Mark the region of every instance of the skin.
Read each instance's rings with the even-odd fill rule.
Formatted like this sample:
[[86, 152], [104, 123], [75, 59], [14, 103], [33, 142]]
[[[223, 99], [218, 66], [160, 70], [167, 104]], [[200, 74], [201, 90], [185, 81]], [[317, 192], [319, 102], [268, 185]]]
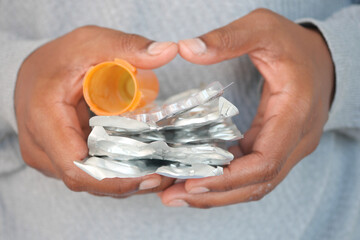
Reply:
[[[148, 50], [152, 42], [146, 38], [136, 35], [94, 26], [85, 26], [77, 29], [59, 38], [44, 45], [31, 54], [24, 62], [19, 72], [15, 93], [15, 104], [21, 153], [25, 162], [30, 166], [49, 176], [61, 179], [70, 190], [77, 191], [85, 191], [97, 195], [119, 197], [123, 197], [136, 192], [141, 193], [159, 191], [173, 183], [173, 179], [167, 178], [157, 175], [152, 175], [134, 179], [106, 179], [100, 182], [88, 175], [74, 165], [73, 161], [78, 161], [87, 156], [88, 151], [86, 140], [90, 130], [88, 123], [89, 119], [89, 111], [82, 95], [82, 78], [89, 67], [101, 62], [122, 58], [140, 68], [147, 69], [157, 68], [171, 61], [178, 54], [178, 48], [175, 43], [165, 42], [163, 51], [152, 51], [150, 55]], [[158, 186], [138, 192], [141, 182], [148, 180]]]
[[[334, 68], [328, 48], [320, 33], [315, 30], [302, 27], [268, 10], [258, 9], [228, 25], [210, 32], [194, 40], [182, 40], [177, 44], [167, 42], [167, 47], [163, 44], [155, 54], [148, 54], [152, 41], [142, 37], [113, 30], [96, 27], [85, 27], [78, 29], [39, 48], [25, 60], [19, 72], [15, 95], [15, 105], [18, 124], [20, 148], [25, 162], [46, 175], [62, 179], [72, 191], [83, 191], [102, 196], [124, 197], [136, 193], [162, 191], [159, 195], [164, 204], [170, 206], [188, 206], [202, 208], [221, 206], [260, 199], [277, 186], [300, 160], [314, 151], [319, 143], [323, 127], [327, 120], [334, 89]], [[82, 77], [89, 67], [103, 61], [122, 58], [140, 68], [151, 69], [164, 65], [173, 59], [178, 53], [190, 63], [209, 65], [247, 54], [265, 79], [262, 95], [257, 114], [250, 128], [237, 146], [230, 150], [237, 156], [228, 167], [224, 168], [224, 175], [201, 179], [191, 179], [181, 183], [174, 184], [172, 179], [154, 175], [136, 179], [108, 179], [97, 181], [73, 165], [73, 161], [83, 159], [87, 154], [86, 138], [90, 130], [88, 125], [89, 113], [82, 97]], [[149, 178], [159, 182], [159, 186], [138, 192], [140, 183]]]
[[207, 208], [257, 200], [261, 199], [278, 185], [301, 159], [313, 152], [319, 143], [328, 115], [334, 89], [334, 69], [332, 60], [326, 44], [320, 33], [315, 30], [305, 28], [296, 24], [277, 14], [265, 9], [258, 9], [224, 27], [217, 29], [199, 37], [206, 47], [206, 51], [190, 51], [199, 49], [191, 46], [193, 40], [179, 41], [179, 53], [185, 59], [196, 64], [212, 64], [247, 54], [265, 79], [261, 99], [256, 116], [245, 136], [232, 150], [237, 158], [225, 169], [222, 176], [188, 180], [184, 183], [173, 185], [160, 194], [163, 204], [171, 206], [188, 206], [202, 208]]

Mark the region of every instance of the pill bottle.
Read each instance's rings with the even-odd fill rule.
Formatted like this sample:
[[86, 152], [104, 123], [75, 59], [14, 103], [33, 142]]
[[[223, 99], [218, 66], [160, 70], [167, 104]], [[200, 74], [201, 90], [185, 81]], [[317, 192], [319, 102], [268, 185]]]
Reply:
[[149, 70], [138, 69], [126, 61], [121, 59], [115, 59], [114, 61], [102, 62], [90, 68], [84, 76], [83, 85], [83, 94], [86, 102], [92, 111], [97, 115], [117, 115], [142, 107], [155, 100], [158, 94], [159, 88], [157, 77], [153, 71]]

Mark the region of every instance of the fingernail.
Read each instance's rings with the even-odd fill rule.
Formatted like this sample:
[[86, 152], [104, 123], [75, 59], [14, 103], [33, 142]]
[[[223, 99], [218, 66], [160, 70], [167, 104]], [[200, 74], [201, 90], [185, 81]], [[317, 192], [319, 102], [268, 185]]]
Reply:
[[174, 207], [188, 207], [189, 205], [188, 203], [183, 200], [179, 199], [177, 199], [170, 201], [167, 205], [167, 206]]
[[195, 39], [190, 39], [182, 40], [182, 42], [193, 54], [197, 55], [201, 55], [205, 53], [207, 48], [206, 49], [206, 44], [199, 38], [193, 38]]
[[162, 52], [173, 44], [173, 42], [152, 42], [148, 47], [147, 51], [149, 55], [158, 55], [162, 53]]
[[197, 187], [190, 189], [188, 193], [192, 194], [196, 194], [209, 192], [209, 189], [204, 187]]
[[161, 181], [159, 180], [161, 179], [147, 179], [143, 181], [142, 181], [139, 186], [139, 190], [145, 190], [155, 188], [159, 186]]

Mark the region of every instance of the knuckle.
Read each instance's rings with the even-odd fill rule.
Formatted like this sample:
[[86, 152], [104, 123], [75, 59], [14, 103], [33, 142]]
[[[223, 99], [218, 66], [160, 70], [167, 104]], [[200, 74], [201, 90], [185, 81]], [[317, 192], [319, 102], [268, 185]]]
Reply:
[[100, 27], [93, 25], [86, 25], [75, 29], [71, 32], [69, 33], [71, 36], [74, 43], [77, 42], [81, 42], [88, 41], [89, 38], [93, 39], [94, 38], [94, 34], [96, 34], [100, 28]]
[[129, 193], [133, 191], [129, 190], [128, 191], [126, 190], [124, 185], [123, 184], [119, 184], [117, 187], [115, 192], [116, 192], [115, 194], [123, 197], [123, 196], [129, 192]]
[[236, 37], [234, 32], [232, 28], [228, 27], [223, 27], [213, 31], [210, 37], [214, 39], [217, 44], [216, 48], [217, 47], [219, 51], [224, 50], [234, 50], [236, 46]]
[[259, 200], [263, 199], [263, 197], [267, 194], [263, 193], [256, 193], [252, 194], [252, 196], [250, 197], [250, 201], [261, 201]]
[[280, 160], [275, 159], [268, 161], [265, 163], [264, 164], [264, 168], [263, 181], [269, 181], [274, 179], [279, 173], [281, 169], [281, 164], [279, 163], [283, 162]]
[[26, 164], [32, 168], [36, 169], [40, 169], [37, 161], [34, 161], [36, 160], [32, 158], [29, 152], [30, 151], [25, 150], [21, 150], [22, 156], [23, 159]]
[[314, 138], [314, 141], [312, 145], [312, 152], [316, 150], [320, 143], [322, 135], [322, 130], [320, 130], [320, 134], [319, 132]]
[[39, 166], [42, 159], [36, 158], [34, 157], [32, 148], [28, 146], [28, 144], [24, 142], [24, 140], [19, 137], [20, 149], [21, 155], [23, 160], [26, 164], [32, 168], [39, 170], [40, 170], [40, 166]]
[[309, 146], [311, 147], [308, 148], [308, 151], [306, 151], [306, 155], [309, 155], [315, 151], [318, 145], [317, 144], [313, 144]]
[[258, 8], [254, 10], [250, 13], [251, 15], [264, 16], [272, 15], [275, 13], [270, 10], [266, 8]]
[[267, 158], [260, 152], [253, 152], [258, 155], [258, 163], [260, 167], [259, 172], [260, 176], [259, 180], [261, 181], [259, 182], [266, 182], [271, 180], [278, 176], [279, 172], [281, 171], [282, 165], [285, 159], [275, 158]]
[[273, 30], [278, 28], [279, 24], [281, 24], [281, 22], [278, 15], [272, 11], [268, 9], [264, 8], [258, 8], [251, 12], [250, 15], [252, 17], [256, 20], [257, 23], [263, 27], [263, 29], [270, 30], [272, 31]]
[[316, 142], [310, 145], [308, 154], [310, 154], [314, 152], [316, 150], [319, 143], [318, 140], [315, 140]]
[[132, 179], [120, 179], [119, 181], [115, 180], [116, 182], [116, 183], [111, 179], [110, 178], [108, 184], [113, 186], [114, 187], [109, 190], [111, 193], [112, 194], [119, 197], [125, 197], [130, 196], [137, 193], [138, 191], [138, 183], [133, 181]]
[[236, 187], [232, 179], [232, 174], [230, 166], [227, 167], [223, 169], [224, 172], [222, 176], [223, 176], [222, 182], [223, 184], [223, 190], [228, 191], [234, 190]]
[[320, 142], [321, 138], [321, 134], [317, 134], [316, 136], [312, 137], [311, 141], [309, 141], [309, 144], [307, 148], [306, 155], [308, 155], [314, 152], [317, 148]]
[[132, 51], [136, 50], [136, 41], [139, 37], [138, 35], [134, 34], [122, 34], [120, 35], [121, 39], [119, 46], [121, 49], [121, 51], [128, 52], [134, 52]]
[[100, 28], [99, 27], [95, 25], [85, 25], [80, 27], [79, 27], [74, 30], [73, 33], [81, 35], [86, 34], [87, 34], [96, 30]]
[[251, 193], [250, 199], [249, 197], [249, 201], [258, 201], [262, 199], [270, 190], [270, 188], [269, 187], [265, 187], [265, 185], [263, 184], [259, 186]]
[[75, 170], [70, 169], [65, 171], [62, 177], [62, 179], [66, 186], [72, 191], [77, 192], [82, 191], [82, 188], [78, 180], [78, 176]]

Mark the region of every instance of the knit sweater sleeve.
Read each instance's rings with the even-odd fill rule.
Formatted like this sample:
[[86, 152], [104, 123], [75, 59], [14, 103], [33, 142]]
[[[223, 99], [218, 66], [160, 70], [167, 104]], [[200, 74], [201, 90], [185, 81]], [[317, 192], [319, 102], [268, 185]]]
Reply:
[[322, 34], [326, 41], [330, 50], [335, 67], [335, 95], [329, 115], [329, 119], [325, 127], [325, 131], [337, 131], [360, 140], [360, 4], [354, 4], [340, 10], [325, 20], [320, 20], [308, 18], [296, 21], [303, 25], [312, 25], [317, 27]]
[[0, 135], [6, 134], [10, 132], [17, 132], [17, 128], [14, 107], [14, 93], [18, 71], [22, 63], [27, 56], [38, 47], [46, 41], [45, 39], [35, 39], [28, 39], [15, 35], [12, 33], [4, 31], [0, 31], [0, 46], [1, 50], [0, 61], [0, 114]]

